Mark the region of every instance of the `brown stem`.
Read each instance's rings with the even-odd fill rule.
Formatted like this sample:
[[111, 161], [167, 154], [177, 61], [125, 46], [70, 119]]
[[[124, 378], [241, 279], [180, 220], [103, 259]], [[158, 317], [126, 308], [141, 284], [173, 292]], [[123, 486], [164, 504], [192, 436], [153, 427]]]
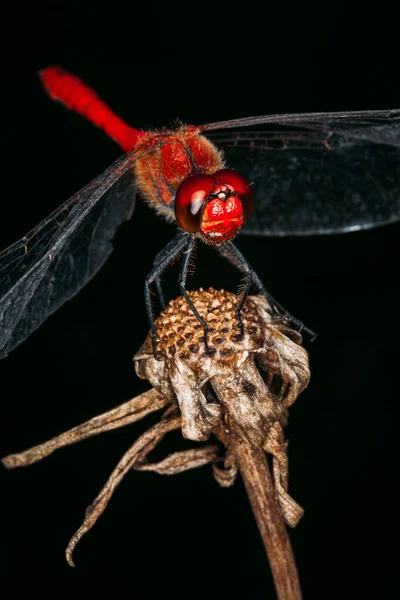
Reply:
[[[253, 511], [270, 564], [278, 600], [301, 600], [302, 595], [296, 565], [289, 537], [285, 526], [277, 507], [275, 492], [265, 453], [262, 449], [256, 449], [251, 446], [247, 439], [235, 431], [229, 437], [229, 446], [235, 454], [239, 468]], [[223, 441], [226, 443], [226, 435]]]

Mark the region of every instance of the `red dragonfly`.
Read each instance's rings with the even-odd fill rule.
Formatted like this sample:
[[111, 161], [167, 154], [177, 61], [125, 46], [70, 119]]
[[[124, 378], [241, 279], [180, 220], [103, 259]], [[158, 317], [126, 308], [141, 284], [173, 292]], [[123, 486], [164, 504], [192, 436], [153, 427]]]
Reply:
[[207, 325], [191, 303], [185, 285], [191, 253], [198, 239], [210, 244], [246, 276], [246, 284], [237, 304], [238, 336], [242, 334], [240, 311], [252, 285], [269, 299], [275, 313], [302, 327], [299, 321], [290, 315], [268, 294], [259, 278], [232, 242], [237, 233], [274, 236], [326, 234], [359, 230], [398, 221], [400, 216], [400, 110], [387, 110], [257, 116], [197, 126], [180, 125], [173, 130], [143, 131], [128, 126], [81, 80], [59, 67], [48, 67], [40, 72], [40, 78], [49, 96], [87, 118], [120, 145], [125, 154], [106, 170], [22, 238], [0, 254], [0, 358], [5, 356], [93, 277], [112, 252], [112, 240], [120, 224], [132, 216], [137, 191], [163, 217], [177, 222], [179, 233], [155, 258], [154, 266], [145, 283], [146, 304], [153, 335], [153, 348], [156, 356], [157, 335], [150, 298], [150, 287], [155, 285], [161, 305], [166, 306], [159, 277], [178, 254], [184, 253], [179, 281], [183, 293], [204, 329], [207, 349]]

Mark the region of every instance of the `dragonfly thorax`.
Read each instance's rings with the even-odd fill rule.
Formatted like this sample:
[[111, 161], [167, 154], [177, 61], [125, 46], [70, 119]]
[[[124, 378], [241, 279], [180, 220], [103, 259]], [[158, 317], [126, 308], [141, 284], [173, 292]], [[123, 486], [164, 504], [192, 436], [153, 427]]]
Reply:
[[[174, 220], [174, 202], [177, 189], [186, 178], [194, 174], [211, 174], [224, 168], [223, 154], [207, 139], [203, 136], [197, 127], [189, 126], [181, 126], [175, 131], [158, 133], [148, 132], [141, 140], [141, 146], [145, 151], [142, 157], [138, 159], [134, 166], [137, 184], [140, 192], [150, 205], [169, 220]], [[150, 147], [147, 151], [146, 146]]]

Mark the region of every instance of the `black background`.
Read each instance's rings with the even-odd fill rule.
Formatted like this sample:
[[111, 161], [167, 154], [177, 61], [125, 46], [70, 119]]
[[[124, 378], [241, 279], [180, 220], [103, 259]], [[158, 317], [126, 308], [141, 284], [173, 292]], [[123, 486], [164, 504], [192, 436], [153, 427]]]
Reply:
[[[97, 129], [47, 99], [35, 74], [39, 68], [58, 63], [88, 82], [129, 123], [138, 127], [166, 125], [177, 117], [192, 124], [263, 113], [399, 107], [400, 85], [396, 19], [384, 5], [321, 3], [316, 7], [243, 3], [243, 7], [196, 4], [178, 7], [171, 4], [45, 2], [24, 6], [11, 3], [1, 9], [2, 137], [0, 240], [3, 248], [23, 234], [118, 157], [121, 151]], [[303, 239], [239, 238], [238, 244], [272, 293], [321, 336], [314, 344], [307, 344], [312, 366], [312, 383], [290, 411], [290, 492], [307, 512], [291, 535], [305, 598], [397, 598], [398, 478], [397, 474], [399, 322], [398, 257], [400, 228], [396, 225], [363, 233]], [[266, 557], [241, 482], [227, 490], [218, 488], [208, 467], [170, 478], [146, 473], [129, 473], [116, 492], [105, 513], [75, 551], [76, 570], [66, 566], [63, 549], [116, 462], [152, 419], [62, 450], [35, 466], [12, 472], [1, 469], [1, 589], [6, 598], [28, 593], [46, 595], [114, 593], [114, 597], [151, 598], [173, 593], [176, 598], [201, 597], [274, 598]], [[147, 334], [142, 285], [156, 252], [171, 238], [173, 231], [140, 202], [131, 223], [123, 226], [116, 238], [117, 251], [91, 283], [0, 364], [1, 397], [1, 455], [27, 448], [114, 406], [147, 389], [134, 374], [131, 360]], [[235, 290], [237, 275], [205, 248], [200, 248], [192, 287], [213, 285]], [[172, 436], [164, 444], [165, 453], [172, 452], [180, 441]]]

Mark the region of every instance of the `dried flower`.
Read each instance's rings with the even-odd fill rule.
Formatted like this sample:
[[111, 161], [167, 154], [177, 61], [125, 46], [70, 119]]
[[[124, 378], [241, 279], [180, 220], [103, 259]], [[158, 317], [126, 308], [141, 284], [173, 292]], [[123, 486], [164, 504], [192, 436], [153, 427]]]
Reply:
[[[153, 355], [151, 334], [134, 358], [137, 374], [151, 383], [152, 389], [117, 408], [93, 419], [49, 441], [24, 452], [6, 457], [2, 462], [9, 468], [31, 464], [49, 455], [56, 449], [96, 434], [128, 424], [162, 408], [166, 409], [160, 421], [140, 437], [123, 456], [94, 502], [87, 510], [83, 524], [71, 540], [66, 552], [69, 564], [73, 565], [72, 552], [78, 541], [94, 524], [105, 508], [114, 490], [130, 468], [155, 471], [161, 474], [172, 474], [211, 463], [216, 480], [224, 487], [232, 485], [239, 470], [243, 478], [270, 561], [278, 597], [293, 600], [302, 598], [290, 545], [282, 520], [293, 528], [304, 512], [288, 493], [287, 444], [284, 439], [283, 428], [287, 421], [287, 410], [307, 385], [310, 377], [307, 352], [301, 345], [301, 334], [290, 329], [284, 319], [272, 317], [269, 305], [263, 296], [249, 296], [242, 310], [243, 331], [239, 328], [235, 310], [237, 296], [225, 290], [201, 290], [190, 292], [190, 297], [199, 313], [208, 324], [208, 352], [205, 345], [203, 330], [183, 296], [171, 302], [156, 320], [158, 334], [157, 359]], [[152, 463], [147, 456], [168, 432], [179, 428], [185, 438], [198, 442], [214, 441], [196, 448], [176, 453], [157, 463]], [[270, 476], [265, 452], [272, 455], [273, 481]]]
[[159, 338], [157, 349], [164, 359], [158, 361], [153, 355], [150, 335], [135, 357], [136, 369], [139, 376], [146, 379], [164, 396], [178, 401], [182, 419], [182, 432], [184, 437], [196, 441], [204, 441], [221, 428], [228, 434], [233, 422], [253, 448], [262, 447], [273, 456], [274, 478], [279, 504], [287, 524], [295, 527], [303, 511], [286, 493], [288, 472], [286, 449], [282, 427], [287, 422], [287, 409], [307, 386], [310, 377], [307, 352], [300, 346], [301, 336], [282, 322], [274, 321], [265, 298], [261, 296], [249, 297], [242, 311], [244, 334], [240, 335], [235, 311], [237, 296], [225, 290], [191, 291], [190, 297], [200, 315], [209, 324], [208, 345], [211, 353], [206, 352], [202, 328], [184, 298], [180, 297], [171, 302], [156, 321]]

